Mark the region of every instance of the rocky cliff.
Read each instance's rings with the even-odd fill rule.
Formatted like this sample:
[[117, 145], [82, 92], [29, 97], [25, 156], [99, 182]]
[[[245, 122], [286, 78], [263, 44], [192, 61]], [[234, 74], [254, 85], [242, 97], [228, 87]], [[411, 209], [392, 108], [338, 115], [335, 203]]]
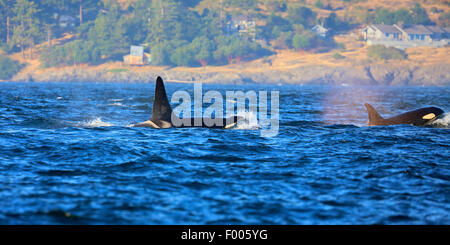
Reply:
[[153, 70], [151, 69], [137, 72], [124, 69], [124, 71], [114, 72], [98, 69], [93, 69], [75, 68], [71, 67], [57, 70], [23, 73], [17, 76], [12, 80], [17, 81], [68, 82], [154, 82], [156, 76], [160, 75], [164, 77], [166, 81], [179, 82], [195, 82], [229, 84], [259, 83], [280, 84], [334, 84], [339, 85], [343, 84], [350, 85], [405, 85], [428, 86], [450, 86], [450, 63], [444, 63], [425, 66], [417, 66], [413, 67], [407, 66], [380, 65], [380, 64], [352, 67], [337, 66], [333, 67], [321, 65], [315, 65], [303, 66], [285, 70], [267, 69], [263, 71], [255, 72], [247, 71], [244, 69], [233, 69], [229, 71], [215, 71], [209, 68], [186, 71], [172, 68]]

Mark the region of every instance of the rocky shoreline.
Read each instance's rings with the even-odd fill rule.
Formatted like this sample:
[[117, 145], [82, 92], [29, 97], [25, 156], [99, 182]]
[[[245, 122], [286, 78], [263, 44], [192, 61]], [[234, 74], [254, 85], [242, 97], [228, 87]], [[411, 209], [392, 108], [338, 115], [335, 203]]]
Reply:
[[207, 68], [203, 69], [193, 69], [193, 71], [182, 71], [172, 68], [135, 72], [126, 70], [113, 72], [105, 70], [77, 68], [67, 68], [43, 72], [32, 72], [18, 75], [11, 80], [15, 81], [58, 82], [129, 82], [133, 83], [146, 82], [153, 82], [156, 76], [163, 76], [167, 82], [197, 82], [223, 84], [249, 84], [253, 83], [270, 84], [319, 84], [342, 85], [387, 85], [442, 86], [450, 86], [450, 63], [410, 67], [411, 66], [372, 65], [349, 67], [338, 66], [334, 67], [319, 65], [302, 66], [286, 70], [267, 69], [261, 72], [249, 72], [244, 69], [238, 69], [227, 71], [211, 71]]

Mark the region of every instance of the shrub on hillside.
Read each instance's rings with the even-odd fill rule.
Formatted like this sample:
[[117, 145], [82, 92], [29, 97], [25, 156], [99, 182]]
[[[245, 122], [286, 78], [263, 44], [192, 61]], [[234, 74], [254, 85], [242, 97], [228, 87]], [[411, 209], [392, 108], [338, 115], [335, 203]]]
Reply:
[[368, 47], [368, 56], [377, 60], [391, 60], [389, 59], [398, 60], [403, 60], [407, 58], [407, 57], [404, 51], [393, 47], [387, 47], [383, 45], [373, 45]]
[[296, 49], [307, 50], [317, 46], [318, 40], [317, 36], [313, 33], [310, 31], [305, 31], [301, 34], [295, 34], [292, 39], [292, 46]]
[[253, 42], [233, 36], [228, 37], [226, 36], [219, 36], [216, 40], [217, 44], [218, 42], [217, 49], [213, 52], [213, 56], [217, 64], [222, 64], [226, 60], [230, 64], [236, 61], [246, 60], [246, 61], [262, 57], [271, 54], [271, 52], [263, 47], [259, 44], [255, 42]]
[[342, 55], [336, 52], [336, 53], [333, 54], [333, 58], [337, 60], [344, 59], [345, 59], [345, 56]]
[[81, 40], [76, 40], [63, 45], [55, 46], [50, 48], [46, 48], [40, 57], [43, 67], [53, 67], [63, 65], [76, 65], [81, 63], [96, 64], [100, 59], [100, 52], [95, 46], [93, 42]]
[[442, 25], [448, 27], [450, 26], [450, 12], [443, 12], [445, 13], [441, 13], [438, 19], [441, 24]]
[[21, 66], [18, 62], [13, 60], [6, 56], [0, 54], [0, 79], [4, 80], [12, 78], [16, 73], [20, 70]]

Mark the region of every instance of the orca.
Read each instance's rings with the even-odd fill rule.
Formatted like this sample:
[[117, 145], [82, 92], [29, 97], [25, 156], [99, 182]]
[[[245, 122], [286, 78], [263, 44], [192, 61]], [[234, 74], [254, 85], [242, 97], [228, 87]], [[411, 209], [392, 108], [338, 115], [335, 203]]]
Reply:
[[422, 108], [407, 112], [385, 119], [378, 113], [372, 105], [365, 103], [365, 106], [367, 110], [369, 118], [368, 126], [398, 125], [403, 124], [408, 124], [416, 126], [423, 126], [429, 124], [435, 120], [445, 112], [441, 109], [436, 107], [430, 107]]
[[[227, 118], [222, 118], [222, 125], [206, 125], [204, 121], [205, 117], [200, 120], [197, 118], [189, 118], [190, 122], [190, 125], [186, 125], [176, 126], [172, 123], [172, 119], [175, 118], [180, 119], [175, 115], [171, 115], [173, 114], [172, 109], [168, 100], [165, 88], [162, 78], [158, 76], [156, 81], [154, 102], [153, 103], [152, 114], [151, 119], [144, 122], [139, 123], [132, 125], [135, 127], [148, 127], [160, 129], [173, 127], [178, 128], [194, 127], [213, 128], [226, 129], [231, 128], [237, 125], [238, 121], [243, 118], [239, 116], [234, 116]], [[201, 121], [201, 125], [195, 125], [195, 121]]]

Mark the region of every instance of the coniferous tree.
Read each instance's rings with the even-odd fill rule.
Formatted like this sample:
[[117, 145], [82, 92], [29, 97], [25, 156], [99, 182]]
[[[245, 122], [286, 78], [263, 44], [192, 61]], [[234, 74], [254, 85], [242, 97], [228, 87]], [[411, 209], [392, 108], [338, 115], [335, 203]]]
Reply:
[[11, 20], [15, 23], [14, 28], [12, 39], [13, 43], [21, 48], [22, 56], [25, 57], [24, 51], [26, 47], [33, 47], [36, 40], [40, 34], [39, 27], [39, 20], [36, 18], [37, 10], [34, 2], [26, 0], [18, 0], [14, 6], [13, 11], [15, 15]]
[[6, 44], [9, 44], [10, 40], [11, 26], [11, 18], [13, 14], [13, 8], [15, 4], [16, 0], [0, 0], [0, 6], [1, 14], [0, 12], [2, 24], [0, 26], [0, 31], [5, 33], [5, 40]]

